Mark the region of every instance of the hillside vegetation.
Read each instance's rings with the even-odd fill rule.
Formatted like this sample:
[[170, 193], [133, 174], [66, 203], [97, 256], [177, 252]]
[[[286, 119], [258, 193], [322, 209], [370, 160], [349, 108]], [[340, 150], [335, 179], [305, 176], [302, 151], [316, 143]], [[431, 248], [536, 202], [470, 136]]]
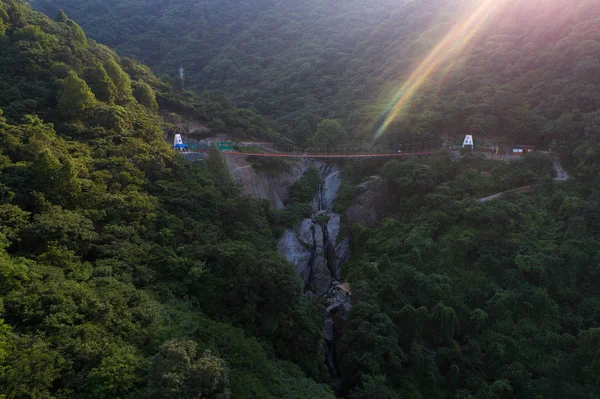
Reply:
[[[463, 12], [468, 0], [383, 1], [266, 0], [250, 3], [229, 1], [35, 0], [52, 18], [34, 11], [21, 0], [0, 0], [0, 398], [81, 398], [332, 399], [335, 393], [347, 399], [600, 399], [600, 138], [599, 69], [600, 5], [597, 0], [516, 0], [494, 18], [449, 67], [443, 81], [432, 80], [402, 121], [393, 124], [383, 141], [425, 140], [469, 131], [492, 139], [550, 144], [565, 160], [573, 179], [557, 184], [548, 154], [528, 154], [511, 165], [467, 154], [459, 159], [446, 150], [423, 159], [363, 159], [339, 164], [345, 182], [335, 211], [354, 206], [381, 206], [383, 218], [374, 228], [346, 224], [339, 229], [351, 237], [350, 260], [341, 270], [352, 295], [349, 319], [344, 321], [336, 352], [339, 375], [329, 376], [324, 364], [323, 331], [325, 310], [319, 299], [304, 294], [297, 271], [273, 250], [281, 232], [313, 213], [310, 204], [322, 180], [318, 170], [312, 167], [291, 187], [286, 209], [276, 212], [266, 202], [243, 196], [228, 172], [226, 160], [214, 147], [202, 165], [186, 161], [165, 144], [165, 130], [171, 128], [160, 115], [175, 112], [208, 125], [216, 132], [293, 144], [330, 146], [368, 142], [386, 100]], [[171, 75], [182, 60], [188, 69], [187, 91], [129, 56], [141, 57], [158, 73]], [[529, 193], [507, 193], [501, 199], [480, 203], [480, 196], [531, 184]], [[282, 163], [251, 159], [254, 169], [273, 174], [286, 168]], [[116, 45], [119, 53], [89, 38], [73, 17], [99, 41]], [[362, 184], [371, 178], [373, 190]]]
[[[175, 77], [181, 61], [187, 69], [187, 87], [197, 90], [221, 90], [231, 97], [236, 105], [253, 109], [279, 122], [278, 131], [298, 144], [308, 146], [320, 120], [326, 118], [339, 119], [351, 137], [367, 142], [372, 138], [378, 119], [392, 96], [425, 56], [454, 25], [465, 21], [465, 11], [473, 2], [468, 0], [376, 1], [270, 0], [250, 3], [176, 0], [165, 2], [122, 0], [32, 0], [35, 6], [53, 16], [62, 7], [88, 30], [93, 38], [116, 47], [124, 55], [136, 55], [159, 73]], [[445, 134], [452, 136], [470, 131], [478, 137], [487, 136], [509, 143], [550, 143], [554, 140], [581, 141], [583, 130], [594, 127], [600, 102], [598, 86], [600, 73], [600, 0], [519, 0], [508, 2], [478, 33], [460, 55], [444, 66], [446, 73], [434, 76], [414, 102], [405, 117], [391, 127], [384, 140], [409, 142], [422, 141]]]
[[112, 50], [87, 40], [81, 28], [61, 13], [54, 22], [18, 0], [3, 0], [0, 4], [0, 51], [2, 82], [0, 140], [0, 398], [86, 397], [91, 398], [145, 397], [166, 398], [220, 398], [331, 398], [330, 390], [305, 376], [320, 378], [323, 370], [321, 355], [320, 312], [311, 309], [320, 305], [303, 298], [297, 273], [273, 251], [273, 237], [268, 220], [268, 205], [240, 195], [217, 153], [201, 169], [180, 158], [164, 143], [154, 90], [149, 85], [156, 81], [148, 69], [132, 61], [122, 60]]
[[[352, 231], [352, 260], [343, 267], [343, 278], [351, 284], [354, 305], [337, 349], [344, 391], [352, 399], [394, 399], [407, 397], [456, 399], [555, 398], [600, 398], [597, 345], [600, 334], [600, 295], [597, 268], [600, 233], [598, 229], [598, 178], [554, 185], [548, 160], [528, 156], [508, 170], [494, 169], [490, 178], [481, 175], [485, 162], [467, 157], [452, 163], [443, 154], [429, 159], [427, 163], [389, 161], [382, 165], [355, 164], [346, 171], [359, 181], [377, 172], [384, 180], [387, 213], [395, 215], [371, 230], [356, 224]], [[489, 184], [520, 185], [537, 178], [540, 183], [528, 194], [507, 195], [506, 199], [480, 203], [471, 198], [483, 195]]]

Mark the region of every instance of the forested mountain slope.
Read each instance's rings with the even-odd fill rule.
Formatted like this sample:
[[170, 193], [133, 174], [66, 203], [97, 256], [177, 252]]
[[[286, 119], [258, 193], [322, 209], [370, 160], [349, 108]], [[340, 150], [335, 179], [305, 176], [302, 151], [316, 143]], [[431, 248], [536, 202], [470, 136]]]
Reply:
[[353, 288], [353, 309], [341, 337], [338, 353], [344, 388], [352, 399], [396, 399], [405, 397], [462, 399], [553, 398], [600, 398], [597, 346], [600, 338], [600, 283], [597, 279], [598, 253], [600, 247], [598, 179], [588, 175], [585, 180], [555, 185], [548, 179], [526, 195], [510, 195], [504, 199], [481, 203], [469, 198], [490, 182], [523, 178], [550, 165], [541, 158], [528, 156], [505, 172], [493, 164], [492, 178], [482, 176], [486, 163], [468, 156], [454, 163], [441, 154], [422, 162], [389, 161], [374, 170], [365, 164], [352, 166], [346, 173], [358, 180], [376, 172], [386, 183], [378, 185], [387, 199], [386, 206], [396, 215], [371, 230], [357, 224], [352, 231], [352, 261], [344, 266], [344, 278]]
[[[472, 2], [465, 0], [430, 0], [414, 2], [379, 0], [369, 2], [308, 0], [290, 1], [268, 1], [255, 4], [200, 1], [192, 3], [184, 0], [167, 2], [102, 1], [36, 0], [32, 4], [53, 15], [60, 7], [68, 10], [86, 27], [92, 29], [94, 38], [118, 45], [123, 54], [139, 55], [158, 72], [174, 76], [180, 60], [187, 66], [189, 87], [199, 90], [220, 89], [232, 96], [236, 104], [255, 109], [278, 120], [282, 132], [303, 145], [316, 131], [318, 121], [323, 118], [340, 118], [351, 137], [358, 135], [367, 142], [372, 137], [378, 119], [387, 106], [391, 96], [425, 56], [455, 25], [464, 22], [466, 9]], [[455, 59], [444, 66], [445, 70], [428, 81], [426, 94], [417, 97], [407, 115], [383, 139], [413, 141], [448, 134], [463, 134], [468, 130], [479, 136], [496, 136], [510, 142], [546, 143], [579, 134], [590, 125], [599, 106], [600, 62], [599, 56], [600, 2], [596, 0], [521, 0], [503, 3]], [[203, 23], [204, 19], [221, 23]], [[99, 8], [103, 12], [87, 12]]]
[[[274, 239], [268, 220], [270, 211], [266, 204], [240, 196], [217, 152], [202, 169], [180, 158], [165, 143], [153, 85], [157, 79], [144, 67], [130, 60], [123, 60], [108, 48], [88, 40], [80, 27], [61, 13], [54, 22], [18, 0], [0, 1], [0, 59], [3, 89], [0, 104], [5, 113], [0, 119], [0, 398], [126, 398], [189, 398], [201, 396], [208, 398], [331, 398], [330, 389], [306, 377], [322, 378], [321, 327], [319, 305], [304, 298], [296, 271], [273, 251]], [[177, 98], [164, 89], [158, 94], [173, 101]]]
[[[156, 109], [186, 112], [216, 126], [276, 140], [271, 124], [255, 112], [233, 107], [225, 96], [211, 91], [199, 97], [177, 92], [142, 65], [88, 39], [82, 29], [66, 15], [51, 9], [54, 20], [32, 10], [20, 0], [0, 0], [0, 275], [0, 398], [235, 398], [276, 399], [333, 398], [323, 360], [323, 305], [304, 296], [296, 270], [273, 251], [277, 234], [312, 213], [311, 202], [320, 183], [318, 174], [308, 173], [292, 189], [287, 209], [276, 213], [264, 202], [241, 196], [218, 152], [212, 152], [202, 168], [185, 161], [164, 143], [164, 122]], [[510, 140], [555, 141], [555, 147], [568, 157], [573, 179], [558, 185], [548, 155], [531, 154], [510, 165], [466, 155], [457, 160], [447, 151], [425, 159], [368, 159], [341, 164], [343, 187], [334, 208], [339, 213], [361, 199], [370, 181], [383, 199], [383, 219], [376, 227], [342, 226], [339, 236], [351, 236], [351, 258], [341, 272], [352, 293], [352, 308], [336, 349], [341, 396], [350, 399], [432, 398], [437, 399], [600, 399], [600, 228], [600, 114], [597, 103], [598, 9], [596, 0], [531, 0], [512, 2], [449, 67], [444, 84], [427, 91], [385, 138], [425, 138], [454, 130], [491, 131]], [[223, 34], [224, 49], [191, 37], [183, 48], [168, 42], [171, 51], [188, 52], [195, 42], [207, 51], [191, 76], [199, 89], [219, 87], [235, 95], [237, 104], [261, 109], [279, 120], [279, 131], [302, 143], [311, 137], [333, 144], [372, 136], [371, 121], [380, 114], [382, 92], [393, 91], [460, 16], [464, 1], [371, 2], [303, 0], [258, 3], [255, 10], [243, 3], [206, 3], [207, 27]], [[135, 34], [120, 42], [122, 51], [129, 47], [152, 48], [141, 39], [146, 14], [160, 14], [160, 30], [190, 24], [188, 8], [204, 2], [96, 1], [65, 2], [79, 17], [104, 32], [132, 29]], [[531, 191], [480, 204], [476, 198], [529, 184]], [[179, 61], [160, 54], [152, 66], [177, 66]], [[281, 163], [256, 163], [274, 174]], [[225, 61], [231, 68], [210, 67]]]
[[79, 22], [91, 37], [122, 52], [142, 60], [152, 66], [157, 66], [160, 73], [175, 74], [182, 61], [188, 67], [194, 66], [194, 70], [199, 71], [228, 44], [236, 35], [249, 27], [256, 19], [260, 12], [274, 3], [272, 0], [261, 0], [249, 2], [241, 2], [229, 0], [194, 1], [188, 0], [161, 1], [157, 0], [139, 1], [96, 1], [84, 2], [72, 1], [61, 3], [43, 0], [33, 5], [50, 15], [55, 15], [62, 9], [68, 10], [70, 17]]

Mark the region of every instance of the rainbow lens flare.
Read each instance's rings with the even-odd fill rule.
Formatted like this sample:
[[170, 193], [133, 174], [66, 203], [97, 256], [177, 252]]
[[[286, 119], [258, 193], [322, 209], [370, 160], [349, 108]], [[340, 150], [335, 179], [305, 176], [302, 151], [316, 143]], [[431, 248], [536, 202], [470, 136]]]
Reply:
[[461, 20], [462, 22], [454, 26], [430, 52], [399, 89], [379, 120], [383, 120], [375, 135], [374, 140], [382, 136], [389, 127], [407, 108], [419, 90], [436, 74], [444, 67], [446, 73], [453, 61], [465, 48], [477, 33], [491, 20], [493, 15], [505, 4], [507, 0], [484, 0], [473, 9], [469, 9]]

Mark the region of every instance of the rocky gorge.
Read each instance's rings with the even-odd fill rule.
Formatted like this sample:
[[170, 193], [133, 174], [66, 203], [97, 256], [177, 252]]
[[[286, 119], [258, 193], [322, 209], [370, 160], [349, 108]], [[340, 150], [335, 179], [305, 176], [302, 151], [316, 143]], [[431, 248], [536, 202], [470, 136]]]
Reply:
[[350, 285], [342, 280], [342, 266], [350, 257], [350, 237], [342, 234], [342, 225], [349, 226], [355, 223], [359, 223], [369, 227], [375, 226], [384, 214], [385, 208], [386, 185], [378, 176], [372, 176], [366, 181], [356, 186], [353, 200], [341, 216], [332, 210], [344, 182], [340, 166], [314, 161], [290, 162], [290, 169], [274, 176], [255, 170], [243, 157], [227, 157], [228, 167], [233, 178], [242, 188], [243, 192], [254, 197], [266, 199], [277, 210], [283, 209], [291, 186], [300, 179], [311, 166], [319, 170], [321, 182], [311, 202], [312, 216], [285, 230], [277, 242], [277, 250], [284, 258], [295, 266], [302, 281], [305, 295], [310, 298], [317, 297], [325, 306], [325, 322], [323, 328], [323, 345], [325, 353], [325, 362], [331, 378], [331, 385], [337, 389], [340, 378], [336, 355], [337, 345], [352, 307]]
[[326, 319], [323, 331], [323, 343], [326, 355], [326, 364], [330, 374], [335, 380], [339, 375], [336, 353], [336, 347], [345, 321], [351, 309], [349, 285], [341, 282], [341, 268], [343, 264], [349, 257], [349, 237], [340, 237], [341, 216], [331, 210], [342, 184], [340, 171], [337, 166], [326, 164], [315, 164], [319, 169], [322, 182], [312, 202], [313, 212], [312, 217], [305, 219], [293, 228], [287, 229], [279, 240], [277, 246], [279, 253], [287, 260], [295, 265], [304, 285], [305, 294], [310, 297], [316, 295], [322, 299], [326, 307]]

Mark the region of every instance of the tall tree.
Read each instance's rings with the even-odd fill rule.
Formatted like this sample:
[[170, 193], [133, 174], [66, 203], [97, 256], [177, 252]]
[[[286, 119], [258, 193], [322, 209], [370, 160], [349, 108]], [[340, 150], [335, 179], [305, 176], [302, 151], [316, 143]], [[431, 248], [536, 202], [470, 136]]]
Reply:
[[117, 95], [116, 97], [117, 103], [122, 104], [129, 102], [132, 98], [132, 86], [130, 78], [123, 70], [119, 64], [114, 60], [110, 58], [104, 65], [106, 72], [113, 82], [117, 90]]
[[96, 65], [89, 73], [89, 84], [92, 91], [98, 100], [102, 101], [109, 104], [114, 104], [118, 95], [118, 90], [115, 84], [102, 65]]
[[75, 72], [71, 71], [66, 78], [61, 81], [61, 86], [59, 94], [58, 109], [62, 116], [66, 118], [80, 118], [84, 116], [86, 112], [95, 106], [97, 101], [92, 91], [85, 81], [78, 76]]
[[133, 82], [133, 94], [137, 101], [144, 106], [149, 109], [154, 111], [158, 110], [158, 105], [155, 94], [151, 87], [145, 82]]

